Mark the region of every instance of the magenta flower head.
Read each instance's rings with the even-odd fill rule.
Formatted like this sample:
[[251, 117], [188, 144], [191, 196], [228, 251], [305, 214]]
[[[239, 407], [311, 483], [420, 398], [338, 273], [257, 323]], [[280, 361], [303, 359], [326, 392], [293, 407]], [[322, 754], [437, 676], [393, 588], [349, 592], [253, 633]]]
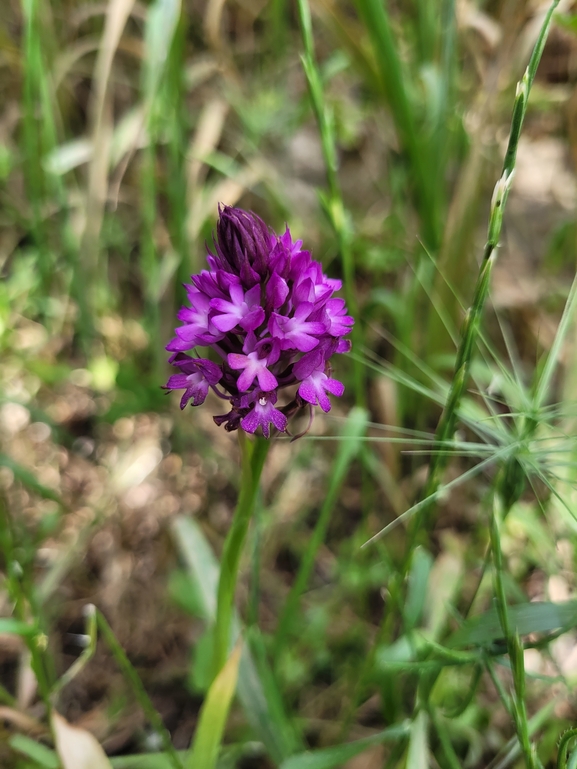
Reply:
[[[344, 384], [331, 377], [330, 357], [350, 350], [350, 342], [345, 338], [355, 322], [347, 313], [344, 300], [331, 297], [341, 286], [341, 281], [326, 278], [321, 267], [302, 246], [302, 241], [293, 242], [288, 227], [282, 236], [275, 235], [257, 215], [238, 208], [219, 206], [219, 218], [215, 240], [215, 254], [208, 250], [208, 269], [192, 277], [187, 289], [189, 304], [177, 313], [181, 324], [167, 348], [172, 354], [169, 362], [180, 371], [170, 377], [165, 387], [169, 390], [184, 390], [180, 404], [183, 409], [189, 401], [194, 407], [203, 403], [210, 389], [228, 403], [229, 412], [213, 418], [229, 432], [240, 428], [252, 434], [259, 428], [267, 439], [272, 428], [286, 433], [288, 418], [305, 405], [318, 406], [327, 413], [331, 407], [329, 395], [340, 396], [344, 391]], [[212, 348], [219, 363], [199, 356], [198, 347]]]

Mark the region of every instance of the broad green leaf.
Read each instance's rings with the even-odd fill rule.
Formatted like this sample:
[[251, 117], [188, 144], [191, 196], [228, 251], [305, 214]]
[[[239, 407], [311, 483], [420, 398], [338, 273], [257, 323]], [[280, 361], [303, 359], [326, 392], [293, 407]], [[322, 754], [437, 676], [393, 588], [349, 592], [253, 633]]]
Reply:
[[[123, 756], [113, 757], [110, 759], [113, 769], [172, 769], [173, 765], [172, 758], [165, 752], [158, 752], [156, 753], [137, 754], [130, 756]], [[217, 763], [217, 769], [232, 769], [238, 765], [239, 760], [249, 752], [246, 743], [228, 745], [222, 750]], [[178, 751], [177, 754], [184, 764], [186, 756], [186, 751]]]
[[190, 518], [178, 517], [174, 525], [174, 535], [185, 565], [198, 591], [195, 599], [205, 621], [214, 621], [216, 610], [216, 597], [218, 585], [218, 565], [215, 557], [202, 531], [196, 522]]
[[[271, 696], [271, 680], [263, 681], [249, 649], [245, 646], [243, 650], [240, 664], [238, 682], [238, 695], [250, 724], [258, 737], [264, 744], [273, 761], [278, 764], [303, 747], [290, 721], [281, 709], [274, 704], [278, 702], [278, 696]], [[214, 622], [216, 611], [216, 597], [219, 575], [218, 563], [201, 529], [196, 522], [189, 518], [178, 517], [174, 525], [174, 535], [186, 567], [196, 586], [199, 607], [206, 622]], [[239, 632], [239, 624], [238, 617], [234, 615], [232, 628], [236, 638]]]
[[[511, 631], [523, 636], [534, 632], [545, 633], [561, 630], [565, 631], [577, 626], [577, 601], [573, 600], [561, 603], [543, 602], [534, 602], [515, 605], [508, 607], [508, 614]], [[450, 648], [471, 645], [484, 645], [503, 638], [503, 632], [496, 607], [479, 616], [466, 621], [448, 640], [445, 644]]]
[[407, 723], [390, 727], [372, 736], [348, 743], [314, 751], [309, 751], [292, 756], [282, 763], [280, 769], [331, 769], [339, 766], [363, 752], [369, 748], [387, 741], [393, 741], [409, 736], [410, 727]]
[[[245, 709], [248, 719], [256, 733], [266, 746], [275, 763], [279, 764], [290, 755], [303, 749], [302, 741], [285, 712], [281, 693], [265, 656], [261, 653], [255, 658], [248, 648], [244, 648], [241, 663], [238, 687], [239, 697]], [[249, 638], [252, 649], [256, 640], [253, 632]]]
[[437, 640], [446, 622], [449, 605], [452, 601], [462, 576], [464, 566], [462, 554], [454, 547], [451, 552], [444, 552], [439, 555], [434, 564], [431, 571], [427, 593], [425, 611], [425, 626], [427, 630], [427, 636], [433, 640]]
[[409, 630], [417, 626], [421, 618], [426, 601], [428, 580], [433, 563], [433, 559], [430, 553], [422, 547], [417, 547], [413, 553], [411, 567], [408, 580], [408, 588], [407, 597], [404, 608], [404, 620], [406, 629]]
[[0, 633], [4, 633], [18, 635], [27, 637], [35, 634], [38, 632], [38, 628], [34, 626], [13, 618], [0, 618]]
[[40, 767], [47, 769], [60, 769], [60, 762], [58, 756], [55, 751], [25, 735], [21, 734], [14, 734], [9, 738], [8, 743], [13, 750], [31, 759]]
[[202, 707], [192, 749], [187, 765], [191, 769], [213, 769], [216, 765], [228, 714], [236, 688], [241, 651], [241, 646], [239, 642], [211, 686]]
[[[171, 758], [167, 753], [160, 753], [138, 754], [131, 756], [127, 756], [113, 757], [110, 759], [113, 769], [173, 769], [173, 764]], [[177, 754], [184, 761], [186, 754], [182, 751]]]

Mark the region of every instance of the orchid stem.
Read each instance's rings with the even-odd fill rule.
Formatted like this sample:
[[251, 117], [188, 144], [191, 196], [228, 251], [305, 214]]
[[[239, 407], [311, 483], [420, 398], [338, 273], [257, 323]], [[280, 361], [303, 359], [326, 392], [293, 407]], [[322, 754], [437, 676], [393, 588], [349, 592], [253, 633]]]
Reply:
[[259, 437], [249, 441], [243, 431], [238, 431], [242, 460], [241, 488], [238, 501], [231, 526], [225, 540], [221, 561], [221, 568], [217, 598], [217, 611], [214, 635], [214, 652], [212, 670], [212, 679], [216, 677], [225, 664], [231, 643], [231, 623], [240, 561], [258, 493], [260, 478], [269, 447], [269, 441]]

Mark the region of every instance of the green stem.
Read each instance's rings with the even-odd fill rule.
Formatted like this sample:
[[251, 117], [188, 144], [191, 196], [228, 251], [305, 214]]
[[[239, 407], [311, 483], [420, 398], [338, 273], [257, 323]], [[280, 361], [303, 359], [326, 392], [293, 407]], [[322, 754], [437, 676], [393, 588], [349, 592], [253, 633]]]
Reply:
[[113, 632], [103, 614], [96, 610], [95, 614], [97, 624], [103, 638], [113, 655], [122, 673], [131, 686], [136, 698], [147, 718], [161, 740], [169, 761], [175, 769], [183, 769], [183, 764], [172, 744], [170, 735], [157, 711], [152, 703], [138, 674]]
[[372, 46], [381, 84], [384, 89], [399, 140], [410, 161], [417, 208], [421, 222], [421, 235], [427, 249], [436, 252], [441, 241], [442, 203], [445, 194], [440, 187], [439, 177], [431, 172], [431, 165], [435, 162], [432, 146], [417, 124], [415, 107], [407, 86], [409, 79], [399, 53], [399, 47], [387, 7], [391, 5], [380, 0], [356, 0], [356, 5], [366, 28]]
[[[362, 329], [360, 323], [355, 288], [355, 267], [351, 244], [353, 234], [349, 216], [344, 204], [338, 176], [338, 163], [333, 112], [325, 99], [322, 80], [315, 58], [311, 16], [308, 0], [298, 0], [298, 11], [304, 50], [302, 58], [304, 72], [307, 80], [312, 107], [318, 124], [324, 161], [326, 168], [328, 192], [320, 197], [323, 207], [335, 234], [342, 263], [344, 291], [349, 313], [358, 320], [352, 330], [351, 336], [353, 348], [359, 349], [363, 342]], [[364, 374], [361, 361], [353, 358], [353, 370], [356, 404], [360, 409], [366, 405]]]
[[494, 578], [497, 609], [501, 625], [507, 644], [513, 678], [515, 695], [512, 704], [512, 714], [515, 725], [520, 746], [525, 758], [527, 769], [537, 769], [535, 751], [530, 740], [528, 721], [525, 700], [525, 684], [524, 651], [517, 632], [511, 626], [509, 621], [506, 595], [503, 577], [504, 571], [503, 557], [500, 541], [500, 523], [503, 518], [502, 499], [498, 491], [499, 483], [497, 481], [497, 489], [494, 494], [490, 528], [491, 543], [494, 565]]
[[560, 738], [558, 748], [557, 765], [557, 769], [567, 769], [567, 753], [569, 744], [571, 740], [577, 738], [577, 727], [566, 731]]
[[344, 430], [344, 440], [340, 443], [338, 453], [334, 463], [325, 498], [320, 513], [284, 607], [280, 616], [274, 642], [274, 655], [277, 660], [286, 643], [297, 612], [300, 599], [310, 579], [318, 551], [326, 537], [331, 517], [349, 468], [361, 445], [361, 439], [366, 430], [366, 411], [356, 408], [351, 411]]
[[26, 552], [27, 544], [17, 537], [3, 497], [0, 497], [0, 551], [7, 565], [5, 583], [8, 596], [13, 605], [13, 615], [24, 624], [33, 624], [35, 632], [22, 636], [30, 655], [30, 665], [36, 678], [40, 695], [49, 715], [51, 709], [50, 693], [54, 678], [54, 669], [53, 662], [47, 649], [48, 638], [44, 631], [41, 611], [35, 600], [30, 554]]
[[[554, 11], [560, 0], [554, 0], [545, 18], [528, 66], [523, 77], [517, 87], [509, 139], [501, 176], [496, 184], [492, 200], [487, 239], [483, 255], [482, 265], [478, 277], [473, 302], [466, 315], [456, 359], [455, 370], [445, 408], [439, 422], [435, 437], [435, 446], [443, 445], [452, 439], [455, 430], [460, 403], [468, 385], [470, 369], [474, 350], [479, 334], [482, 314], [489, 291], [492, 268], [495, 261], [501, 232], [504, 212], [515, 166], [517, 150], [531, 88], [544, 47]], [[435, 493], [439, 488], [448, 457], [446, 452], [434, 451], [424, 495], [425, 499]], [[419, 531], [424, 531], [432, 509], [431, 504], [425, 505], [415, 517], [410, 538], [410, 553]]]
[[242, 456], [242, 472], [240, 493], [233, 520], [225, 541], [221, 561], [221, 567], [217, 598], [217, 611], [214, 635], [213, 678], [219, 673], [226, 661], [229, 649], [234, 599], [238, 576], [239, 564], [258, 493], [260, 477], [270, 444], [265, 438], [256, 437], [251, 443], [239, 429], [239, 439]]
[[96, 609], [93, 604], [88, 604], [85, 608], [86, 624], [85, 631], [85, 635], [88, 639], [88, 644], [81, 654], [69, 668], [64, 673], [52, 688], [51, 695], [52, 701], [56, 703], [56, 699], [61, 690], [71, 682], [84, 668], [93, 657], [96, 651], [97, 641], [97, 624]]

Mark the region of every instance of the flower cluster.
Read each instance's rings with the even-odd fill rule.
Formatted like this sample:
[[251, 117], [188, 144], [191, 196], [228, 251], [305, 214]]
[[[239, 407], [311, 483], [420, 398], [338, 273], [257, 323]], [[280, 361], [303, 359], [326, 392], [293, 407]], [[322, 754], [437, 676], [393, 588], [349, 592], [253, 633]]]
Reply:
[[[343, 384], [332, 378], [329, 360], [333, 354], [350, 351], [350, 342], [344, 338], [355, 322], [347, 313], [344, 300], [332, 296], [341, 286], [341, 281], [326, 278], [321, 267], [302, 246], [302, 241], [293, 242], [288, 227], [282, 236], [275, 235], [257, 215], [237, 208], [220, 206], [214, 253], [207, 251], [208, 269], [191, 277], [192, 283], [186, 286], [190, 306], [181, 308], [177, 316], [182, 323], [167, 348], [172, 354], [170, 362], [181, 371], [168, 379], [166, 390], [184, 390], [180, 404], [183, 409], [190, 400], [194, 407], [203, 403], [210, 388], [230, 405], [230, 412], [213, 420], [230, 431], [240, 428], [252, 434], [261, 426], [264, 437], [269, 437], [271, 425], [281, 432], [286, 431], [288, 418], [305, 404], [318, 405], [327, 413], [330, 409], [329, 393], [340, 397], [344, 390]], [[219, 365], [208, 359], [186, 355], [198, 347], [210, 347], [222, 361]], [[293, 399], [284, 406], [277, 405], [279, 390], [299, 385]]]

